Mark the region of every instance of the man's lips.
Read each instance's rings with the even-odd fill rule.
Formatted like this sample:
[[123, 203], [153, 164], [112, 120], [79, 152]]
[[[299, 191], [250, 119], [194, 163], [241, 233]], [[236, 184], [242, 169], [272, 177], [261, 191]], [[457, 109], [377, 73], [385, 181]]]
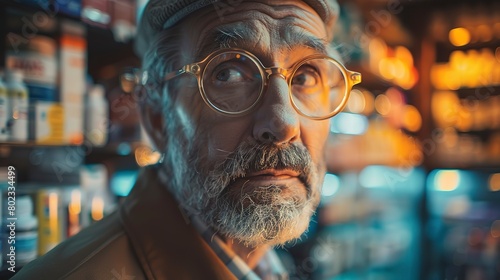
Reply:
[[281, 189], [284, 196], [297, 196], [298, 194], [303, 192], [303, 196], [309, 196], [310, 189], [303, 177], [303, 173], [290, 169], [264, 169], [266, 170], [254, 171], [249, 171], [245, 176], [237, 178], [230, 183], [230, 187], [225, 190], [238, 194], [254, 192], [262, 189], [260, 188], [274, 185], [276, 187]]
[[245, 179], [273, 179], [277, 180], [282, 179], [291, 179], [289, 178], [299, 177], [300, 173], [292, 170], [285, 169], [281, 170], [271, 169], [265, 169], [267, 170], [263, 170], [256, 172], [251, 172], [247, 174], [242, 178]]
[[[309, 188], [304, 177], [302, 173], [291, 169], [264, 169], [266, 170], [254, 171], [249, 171], [245, 176], [234, 179], [231, 184], [239, 182], [246, 186], [251, 185], [257, 186], [263, 184], [280, 184], [286, 185], [299, 183], [307, 189]], [[257, 185], [252, 184], [256, 183]]]

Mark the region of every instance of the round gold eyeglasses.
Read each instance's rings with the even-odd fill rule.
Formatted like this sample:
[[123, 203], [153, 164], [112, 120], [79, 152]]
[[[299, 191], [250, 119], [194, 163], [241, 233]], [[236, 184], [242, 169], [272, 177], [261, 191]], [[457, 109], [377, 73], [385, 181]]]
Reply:
[[[292, 105], [300, 115], [315, 120], [322, 120], [330, 118], [339, 113], [346, 106], [352, 87], [361, 82], [361, 74], [347, 69], [338, 61], [328, 56], [322, 55], [314, 55], [308, 56], [296, 63], [289, 69], [277, 67], [265, 67], [256, 56], [245, 50], [232, 48], [215, 51], [199, 62], [185, 65], [181, 69], [167, 74], [163, 77], [162, 81], [168, 81], [186, 73], [193, 75], [197, 78], [199, 90], [204, 101], [209, 107], [218, 112], [230, 116], [238, 116], [249, 112], [256, 107], [265, 92], [270, 77], [276, 74], [286, 80], [289, 87], [289, 96]], [[140, 79], [143, 85], [147, 84], [149, 79], [148, 72], [144, 71]]]

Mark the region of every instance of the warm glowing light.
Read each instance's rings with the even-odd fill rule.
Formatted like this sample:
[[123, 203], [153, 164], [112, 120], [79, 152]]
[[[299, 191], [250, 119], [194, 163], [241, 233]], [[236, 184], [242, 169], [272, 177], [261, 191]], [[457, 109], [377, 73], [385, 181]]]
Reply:
[[404, 108], [403, 124], [405, 128], [412, 132], [416, 132], [421, 128], [422, 122], [422, 118], [417, 108], [411, 105], [406, 105]]
[[452, 29], [449, 33], [449, 39], [451, 43], [455, 46], [462, 46], [467, 45], [470, 41], [470, 34], [468, 30], [460, 27], [461, 28], [456, 28]]
[[357, 89], [353, 89], [351, 92], [347, 106], [347, 108], [350, 112], [355, 113], [362, 113], [365, 109], [366, 104], [364, 95], [361, 91]]
[[440, 127], [450, 127], [454, 126], [457, 122], [458, 117], [460, 110], [460, 100], [455, 92], [447, 91], [441, 91], [433, 94], [431, 101], [431, 110], [437, 125]]
[[441, 64], [435, 64], [431, 69], [431, 81], [435, 88], [439, 89], [456, 90], [462, 87], [474, 88], [500, 84], [500, 70], [500, 53], [496, 49], [494, 54], [490, 48], [484, 48], [479, 50], [468, 50], [467, 52], [459, 51], [455, 51], [450, 54], [449, 63]]
[[441, 170], [436, 173], [434, 180], [434, 185], [436, 190], [443, 191], [451, 191], [455, 190], [459, 186], [460, 180], [460, 176], [458, 171], [456, 170]]
[[489, 179], [489, 187], [491, 191], [500, 191], [500, 173], [496, 173], [496, 174], [491, 175]]
[[447, 89], [444, 83], [444, 80], [447, 76], [448, 65], [442, 64], [436, 64], [431, 67], [430, 76], [431, 82], [436, 89]]
[[50, 230], [54, 233], [58, 231], [58, 194], [56, 193], [49, 193], [48, 198], [49, 219]]
[[372, 71], [376, 73], [384, 79], [389, 81], [403, 88], [408, 89], [412, 88], [415, 84], [417, 80], [417, 73], [416, 69], [413, 65], [414, 61], [411, 52], [405, 47], [401, 46], [397, 46], [393, 49], [389, 47], [381, 39], [374, 39], [370, 41], [369, 48], [370, 57], [369, 64]]
[[324, 181], [322, 189], [322, 196], [326, 196], [327, 197], [332, 196], [338, 191], [340, 184], [340, 182], [339, 177], [333, 174], [329, 173], [325, 175]]
[[69, 221], [67, 229], [69, 237], [74, 235], [80, 231], [80, 224], [81, 202], [81, 191], [79, 190], [73, 190], [71, 193], [71, 197], [70, 202], [68, 206], [68, 217]]
[[92, 218], [94, 221], [98, 221], [102, 219], [104, 215], [104, 202], [102, 198], [100, 197], [94, 197], [92, 200], [91, 210], [91, 214]]
[[495, 220], [492, 224], [490, 232], [491, 232], [491, 236], [495, 238], [499, 238], [500, 236], [500, 220]]
[[378, 113], [383, 116], [387, 116], [390, 113], [391, 109], [391, 103], [389, 99], [385, 94], [380, 94], [382, 95], [378, 95], [375, 99], [375, 108]]
[[401, 60], [397, 59], [393, 59], [392, 62], [392, 67], [390, 68], [391, 74], [391, 76], [397, 79], [398, 80], [404, 79], [406, 75], [407, 76], [408, 71], [405, 65]]
[[146, 146], [141, 146], [143, 147], [138, 147], [135, 151], [135, 158], [138, 165], [142, 167], [155, 164], [159, 161], [161, 157], [161, 153], [157, 151], [155, 151], [150, 148]]
[[453, 70], [458, 71], [466, 71], [467, 69], [467, 56], [465, 52], [461, 51], [454, 51], [449, 55], [450, 66]]
[[392, 73], [394, 72], [393, 67], [392, 60], [388, 58], [382, 58], [379, 63], [379, 72], [382, 76], [384, 78], [388, 80], [391, 80], [393, 77]]
[[70, 202], [68, 208], [69, 214], [73, 215], [77, 215], [81, 213], [81, 194], [80, 190], [73, 190], [71, 193], [71, 197]]
[[370, 60], [369, 58], [370, 69], [375, 72], [378, 72], [379, 62], [382, 58], [387, 56], [387, 46], [383, 40], [377, 38], [373, 38], [370, 42], [369, 44], [369, 48]]
[[399, 46], [395, 48], [395, 57], [396, 57], [401, 60], [404, 64], [410, 67], [413, 66], [413, 58], [411, 53], [407, 48], [402, 46]]
[[495, 57], [498, 63], [499, 62], [500, 64], [500, 47], [497, 47], [495, 51]]

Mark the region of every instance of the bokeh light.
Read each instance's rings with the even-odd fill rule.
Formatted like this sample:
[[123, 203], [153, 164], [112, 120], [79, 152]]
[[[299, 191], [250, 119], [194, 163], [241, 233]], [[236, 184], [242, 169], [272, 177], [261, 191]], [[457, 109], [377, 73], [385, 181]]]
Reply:
[[452, 191], [457, 189], [459, 185], [460, 181], [460, 175], [458, 171], [456, 170], [439, 170], [435, 175], [434, 182], [434, 186], [436, 190], [443, 191]]
[[489, 189], [492, 191], [497, 192], [495, 191], [500, 191], [500, 173], [495, 173], [497, 174], [492, 174], [489, 179]]
[[362, 113], [365, 109], [366, 104], [364, 95], [361, 91], [357, 89], [353, 89], [351, 92], [347, 106], [347, 108], [350, 112], [355, 113]]
[[330, 173], [329, 173], [325, 175], [324, 181], [322, 189], [322, 196], [329, 197], [334, 195], [338, 190], [340, 186], [340, 180], [338, 176]]
[[391, 109], [391, 103], [389, 99], [385, 94], [380, 94], [382, 95], [378, 95], [375, 99], [375, 108], [378, 113], [383, 116], [387, 116], [390, 113]]
[[458, 27], [460, 28], [455, 28], [449, 31], [449, 39], [452, 44], [457, 47], [467, 45], [470, 41], [471, 37], [469, 32], [466, 28]]
[[416, 132], [421, 129], [422, 123], [422, 119], [421, 115], [416, 107], [412, 105], [406, 105], [404, 108], [403, 124], [406, 129], [412, 132]]

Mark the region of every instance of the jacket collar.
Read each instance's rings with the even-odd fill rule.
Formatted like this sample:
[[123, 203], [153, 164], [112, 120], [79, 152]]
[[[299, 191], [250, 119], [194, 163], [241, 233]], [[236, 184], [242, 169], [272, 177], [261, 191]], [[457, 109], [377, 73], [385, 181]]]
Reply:
[[120, 215], [122, 223], [135, 251], [137, 257], [148, 279], [236, 279], [233, 275], [219, 259], [191, 225], [187, 224], [174, 198], [168, 191], [166, 186], [162, 185], [158, 177], [158, 166], [153, 166], [142, 169], [132, 191], [120, 208]]

